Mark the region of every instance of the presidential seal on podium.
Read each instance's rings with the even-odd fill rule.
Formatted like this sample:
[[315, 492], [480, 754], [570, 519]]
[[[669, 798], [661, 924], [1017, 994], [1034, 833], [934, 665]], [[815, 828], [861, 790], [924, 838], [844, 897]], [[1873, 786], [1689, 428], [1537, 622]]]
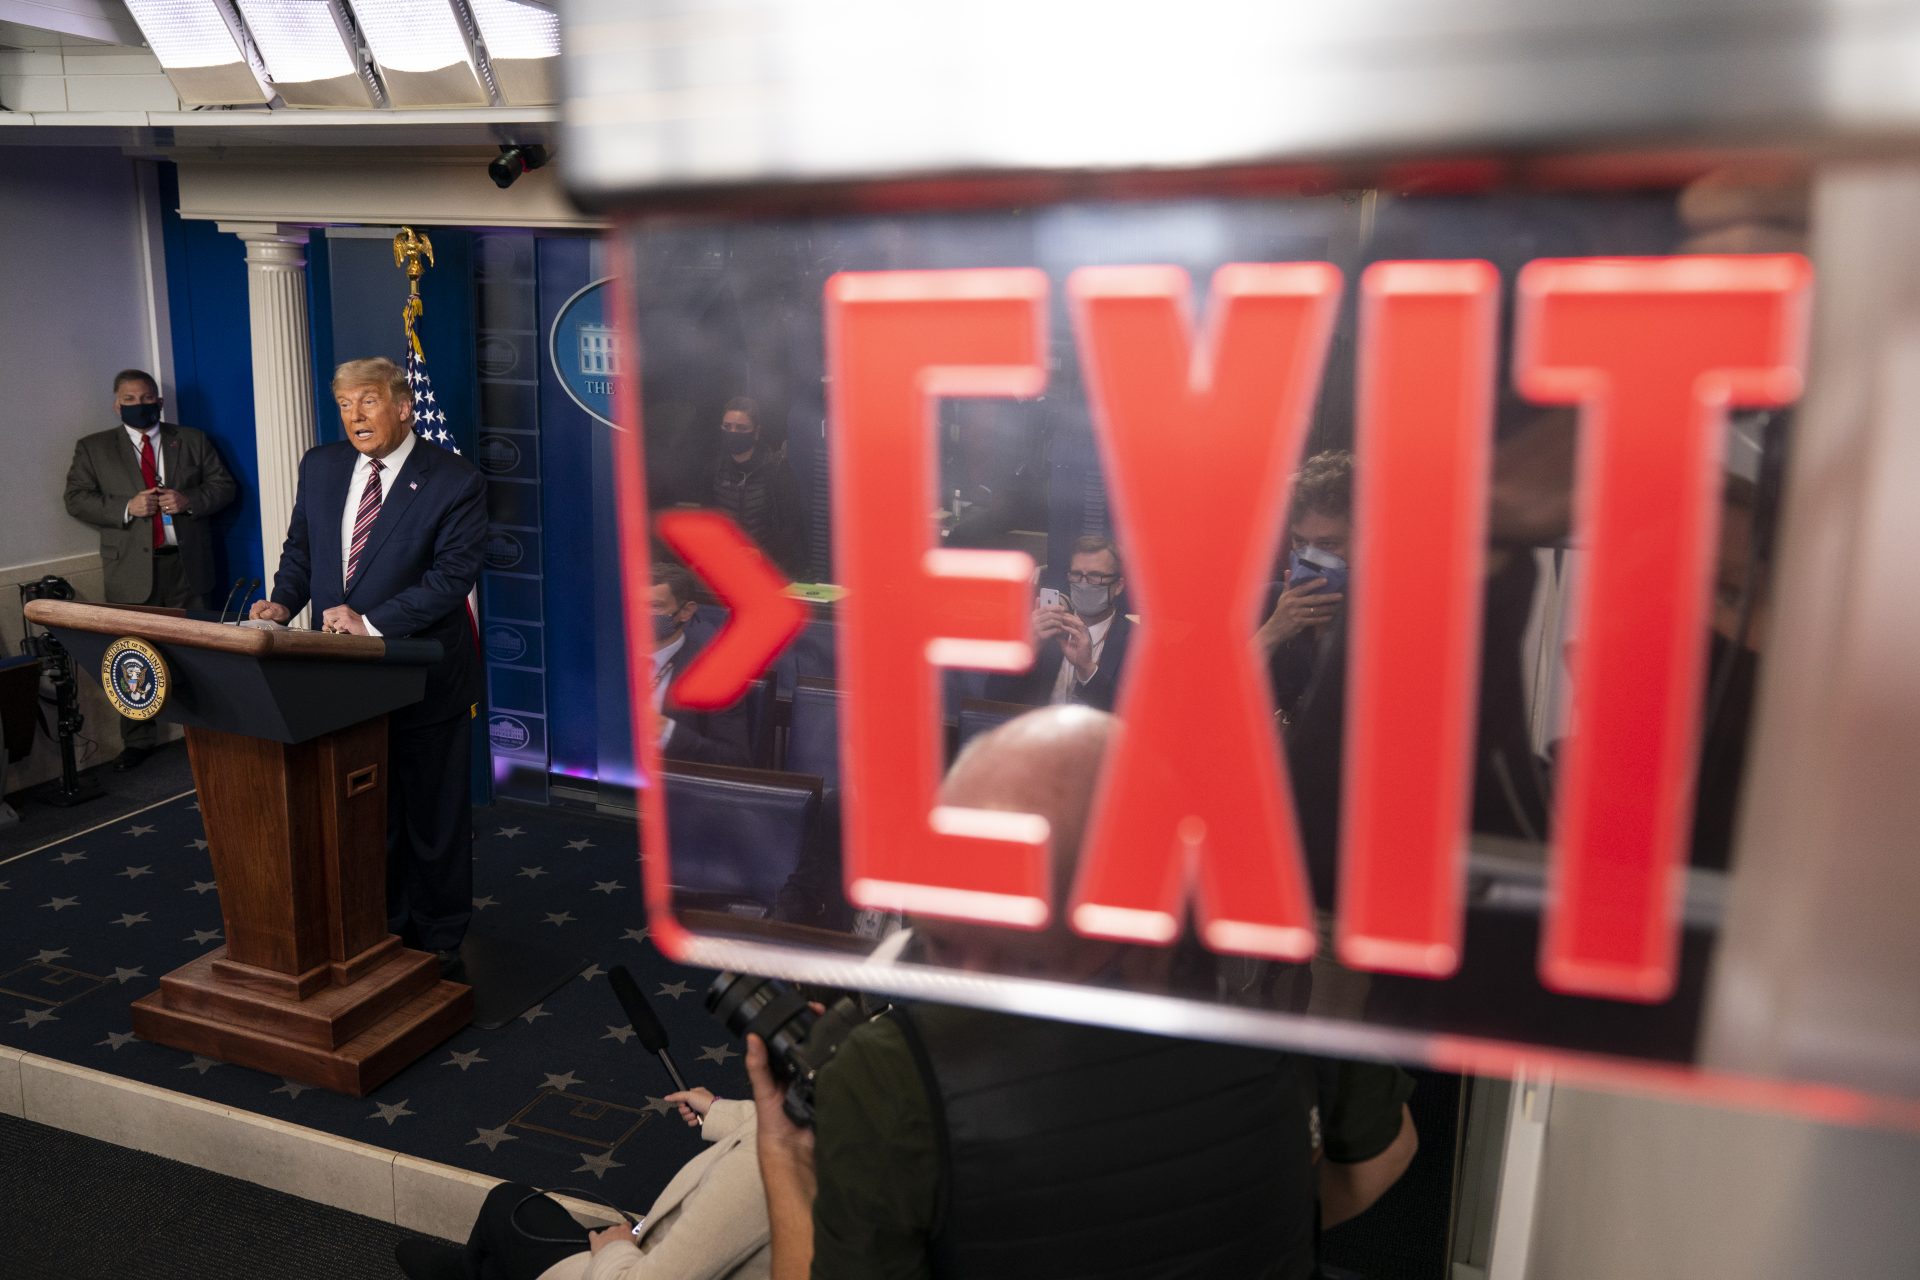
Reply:
[[161, 654], [147, 642], [135, 637], [122, 637], [108, 646], [102, 658], [101, 677], [107, 697], [118, 714], [129, 719], [147, 721], [159, 713], [165, 701], [169, 680], [168, 668]]

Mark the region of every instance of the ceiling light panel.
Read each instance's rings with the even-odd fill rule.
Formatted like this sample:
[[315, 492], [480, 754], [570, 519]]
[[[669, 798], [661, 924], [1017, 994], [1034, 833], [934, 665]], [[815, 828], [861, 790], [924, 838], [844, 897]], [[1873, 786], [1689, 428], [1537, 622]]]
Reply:
[[450, 0], [352, 0], [352, 9], [383, 79], [391, 106], [404, 108], [486, 106], [493, 102], [481, 80], [465, 21]]
[[269, 77], [287, 106], [366, 109], [380, 105], [375, 86], [361, 63], [345, 12], [335, 0], [237, 0], [238, 6], [266, 64]]
[[560, 51], [560, 24], [555, 10], [550, 6], [514, 0], [466, 0], [486, 46], [496, 85], [505, 104], [517, 106], [555, 104], [558, 100], [557, 62]]
[[250, 57], [243, 37], [225, 8], [214, 0], [127, 0], [127, 6], [185, 106], [257, 105], [268, 102], [272, 96], [256, 60]]

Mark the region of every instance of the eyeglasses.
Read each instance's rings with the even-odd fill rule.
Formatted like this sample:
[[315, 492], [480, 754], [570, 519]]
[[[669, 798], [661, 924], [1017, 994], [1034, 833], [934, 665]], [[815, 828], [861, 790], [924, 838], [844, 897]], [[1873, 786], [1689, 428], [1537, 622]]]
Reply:
[[1097, 573], [1091, 573], [1076, 571], [1069, 571], [1065, 577], [1069, 584], [1077, 584], [1107, 586], [1118, 580], [1119, 574]]

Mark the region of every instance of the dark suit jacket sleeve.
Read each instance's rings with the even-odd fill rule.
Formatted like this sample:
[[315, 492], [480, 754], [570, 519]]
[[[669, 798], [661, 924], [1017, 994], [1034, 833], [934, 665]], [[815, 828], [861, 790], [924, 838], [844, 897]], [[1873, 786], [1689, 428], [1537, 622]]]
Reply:
[[747, 766], [751, 763], [749, 734], [745, 714], [738, 708], [703, 715], [669, 714], [675, 726], [663, 753], [667, 758], [700, 763], [739, 766]]
[[66, 482], [64, 498], [67, 511], [75, 518], [100, 528], [118, 529], [124, 526], [127, 502], [133, 494], [116, 496], [106, 491], [99, 475], [93, 450], [84, 438], [76, 445]]
[[312, 549], [309, 536], [308, 505], [313, 495], [315, 468], [312, 464], [314, 453], [310, 451], [302, 460], [299, 469], [295, 502], [270, 597], [272, 601], [297, 614], [310, 601]]
[[210, 517], [230, 504], [236, 495], [237, 486], [211, 439], [201, 432], [190, 438], [197, 443], [196, 454], [201, 480], [194, 488], [181, 491], [191, 515], [201, 518]]
[[1111, 712], [1116, 703], [1118, 683], [1125, 662], [1131, 624], [1122, 616], [1117, 616], [1102, 651], [1101, 659], [1092, 678], [1083, 683], [1076, 679], [1069, 694], [1071, 701]]
[[435, 528], [432, 564], [419, 582], [368, 610], [366, 615], [384, 636], [408, 636], [417, 634], [461, 608], [473, 588], [481, 566], [486, 532], [485, 494], [483, 476], [476, 470], [465, 470], [459, 490]]

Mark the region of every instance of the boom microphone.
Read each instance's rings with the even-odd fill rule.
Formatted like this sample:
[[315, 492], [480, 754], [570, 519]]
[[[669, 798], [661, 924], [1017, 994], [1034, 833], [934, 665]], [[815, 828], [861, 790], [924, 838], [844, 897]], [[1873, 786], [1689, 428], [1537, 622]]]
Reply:
[[224, 601], [219, 620], [223, 625], [227, 620], [227, 616], [233, 605], [235, 594], [239, 592], [248, 580], [245, 575], [236, 578], [230, 589], [228, 595]]
[[607, 974], [610, 985], [643, 1045], [658, 1056], [678, 1090], [684, 1092], [689, 1088], [667, 1050], [668, 1036], [663, 1025], [625, 966], [617, 966]]

